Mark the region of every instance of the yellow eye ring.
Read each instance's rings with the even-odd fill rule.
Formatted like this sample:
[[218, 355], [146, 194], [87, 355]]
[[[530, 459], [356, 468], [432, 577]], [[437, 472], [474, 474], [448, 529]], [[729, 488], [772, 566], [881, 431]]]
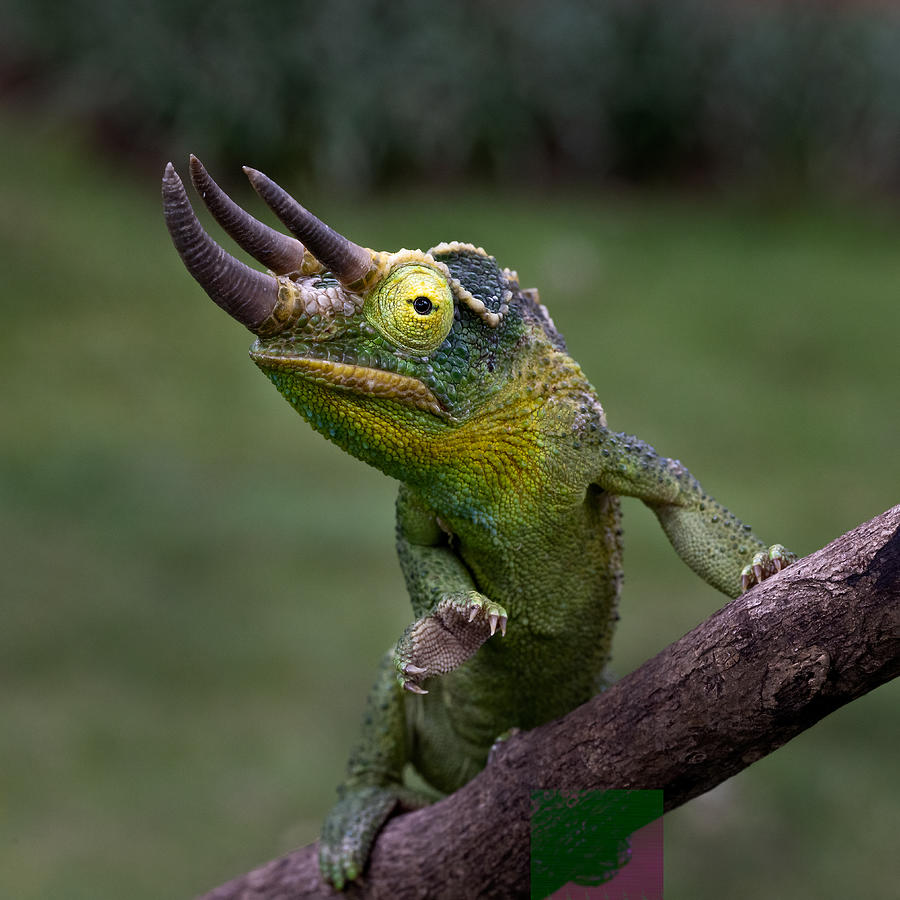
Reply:
[[417, 353], [431, 353], [446, 339], [452, 325], [454, 309], [453, 295], [445, 277], [441, 272], [426, 265], [417, 263], [399, 266], [382, 279], [364, 301], [363, 313], [380, 334], [399, 347]]

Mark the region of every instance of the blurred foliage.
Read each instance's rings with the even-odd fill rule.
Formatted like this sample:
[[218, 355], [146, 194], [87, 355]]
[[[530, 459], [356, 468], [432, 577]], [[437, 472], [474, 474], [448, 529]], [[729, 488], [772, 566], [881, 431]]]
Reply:
[[284, 172], [288, 168], [319, 183], [362, 186], [425, 175], [498, 177], [513, 180], [552, 176], [629, 179], [775, 179], [776, 186], [898, 188], [900, 177], [900, 14], [891, 4], [774, 2], [717, 4], [693, 0], [330, 0], [258, 0], [254, 2], [189, 0], [68, 0], [6, 0], [0, 73], [7, 97], [71, 120], [93, 122], [107, 139], [134, 153], [200, 154], [212, 164], [252, 164]]
[[[0, 897], [20, 900], [151, 900], [190, 896], [313, 838], [334, 795], [378, 659], [409, 623], [409, 606], [393, 547], [394, 483], [332, 447], [296, 416], [246, 358], [250, 336], [213, 305], [184, 272], [162, 224], [157, 179], [114, 171], [61, 137], [0, 117], [1, 384], [0, 473]], [[392, 191], [350, 201], [316, 196], [316, 209], [358, 241], [376, 247], [429, 246], [447, 237], [475, 240], [536, 285], [618, 429], [634, 432], [686, 463], [709, 490], [764, 535], [806, 553], [898, 501], [897, 335], [900, 331], [900, 225], [896, 218], [824, 207], [751, 208], [714, 196], [535, 191], [531, 184], [517, 190]], [[855, 702], [665, 820], [666, 895], [670, 900], [775, 897], [810, 900], [893, 896], [896, 842], [898, 690], [897, 682]], [[647, 509], [625, 502], [626, 579], [613, 665], [623, 675], [706, 617], [724, 601], [677, 560]]]

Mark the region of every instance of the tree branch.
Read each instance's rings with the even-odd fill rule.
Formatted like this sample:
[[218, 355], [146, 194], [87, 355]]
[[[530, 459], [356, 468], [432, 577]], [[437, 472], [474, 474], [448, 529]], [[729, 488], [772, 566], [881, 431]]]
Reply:
[[[528, 895], [530, 791], [542, 789], [569, 791], [614, 788], [663, 788], [666, 812], [703, 793], [796, 736], [829, 713], [900, 674], [900, 509], [899, 505], [845, 535], [732, 602], [602, 694], [560, 719], [509, 739], [477, 778], [438, 804], [390, 820], [379, 837], [364, 878], [345, 893], [347, 897], [395, 898]], [[273, 861], [206, 894], [205, 900], [294, 900], [335, 896], [319, 879], [314, 844]]]

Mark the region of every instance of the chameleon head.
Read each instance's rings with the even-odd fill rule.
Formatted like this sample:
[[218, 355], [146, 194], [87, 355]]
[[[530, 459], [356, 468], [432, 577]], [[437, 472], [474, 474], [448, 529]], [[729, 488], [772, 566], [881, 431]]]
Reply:
[[[523, 380], [538, 385], [563, 369], [583, 382], [580, 372], [565, 354], [563, 342], [533, 291], [520, 292], [515, 273], [499, 267], [485, 251], [470, 244], [443, 243], [426, 252], [405, 250], [392, 253], [364, 249], [328, 227], [261, 172], [244, 168], [254, 188], [294, 237], [287, 236], [261, 223], [238, 206], [215, 184], [197, 158], [190, 158], [193, 184], [216, 220], [243, 249], [269, 269], [263, 273], [232, 257], [205, 232], [193, 212], [183, 184], [170, 162], [162, 179], [165, 216], [174, 244], [191, 275], [220, 307], [258, 336], [250, 355], [287, 399], [320, 431], [354, 454], [392, 474], [408, 475], [410, 458], [421, 468], [432, 455], [451, 452], [445, 438], [506, 410], [530, 394], [546, 397], [546, 392], [526, 390]], [[465, 453], [466, 441], [454, 440], [452, 453]], [[482, 442], [493, 429], [478, 428]], [[488, 447], [470, 448], [483, 457]]]

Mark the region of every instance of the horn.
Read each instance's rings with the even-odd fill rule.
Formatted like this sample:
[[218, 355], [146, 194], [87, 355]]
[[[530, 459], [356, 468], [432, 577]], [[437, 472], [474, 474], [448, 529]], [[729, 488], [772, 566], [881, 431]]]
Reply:
[[192, 154], [190, 158], [190, 170], [193, 184], [207, 208], [221, 227], [233, 238], [236, 243], [259, 262], [280, 275], [300, 270], [305, 248], [300, 242], [271, 228], [253, 217], [239, 206], [217, 185], [199, 159]]
[[189, 272], [207, 293], [213, 301], [250, 330], [256, 332], [274, 310], [278, 300], [278, 282], [273, 276], [259, 272], [232, 257], [205, 232], [193, 211], [181, 180], [170, 161], [166, 168], [162, 183], [162, 191], [166, 223], [176, 249]]
[[307, 210], [277, 184], [262, 173], [249, 167], [243, 168], [255, 190], [276, 215], [298, 239], [304, 243], [317, 260], [333, 273], [343, 285], [348, 286], [367, 275], [373, 267], [372, 256], [368, 251], [339, 234]]

